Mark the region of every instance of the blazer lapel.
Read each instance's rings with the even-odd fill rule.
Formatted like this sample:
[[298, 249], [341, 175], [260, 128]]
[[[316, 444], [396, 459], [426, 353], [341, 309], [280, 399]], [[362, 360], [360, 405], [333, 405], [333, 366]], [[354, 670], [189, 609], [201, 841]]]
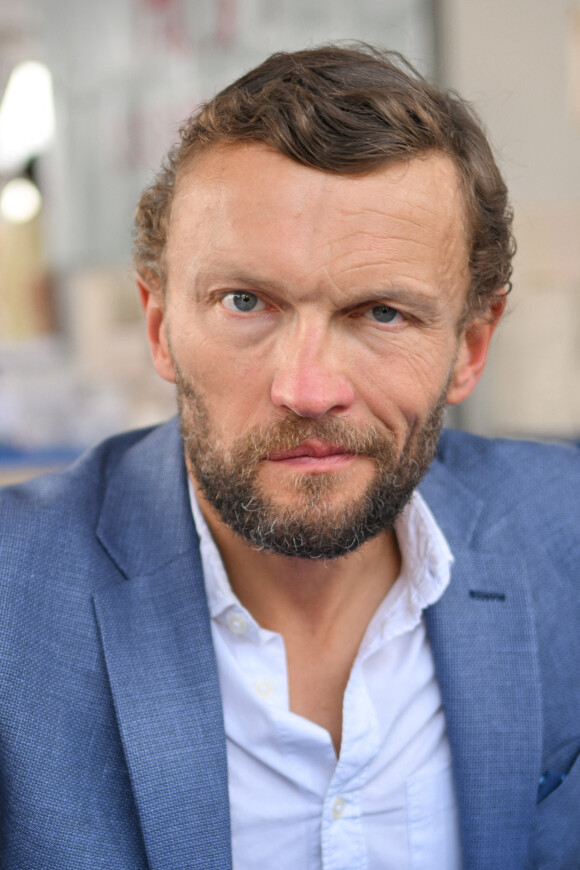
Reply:
[[129, 450], [115, 470], [105, 496], [98, 533], [101, 542], [127, 578], [95, 595], [95, 608], [124, 751], [131, 778], [151, 870], [198, 868], [224, 870], [231, 867], [231, 856], [226, 753], [220, 692], [196, 534], [190, 514], [186, 480], [178, 437], [174, 428], [163, 427]]
[[541, 712], [540, 679], [533, 615], [525, 561], [517, 554], [481, 551], [471, 544], [482, 507], [479, 499], [436, 463], [421, 490], [448, 539], [455, 557], [450, 585], [441, 599], [424, 613], [442, 696], [453, 760], [466, 870], [504, 866], [508, 855], [510, 866], [517, 868], [524, 864], [536, 801], [541, 759]]

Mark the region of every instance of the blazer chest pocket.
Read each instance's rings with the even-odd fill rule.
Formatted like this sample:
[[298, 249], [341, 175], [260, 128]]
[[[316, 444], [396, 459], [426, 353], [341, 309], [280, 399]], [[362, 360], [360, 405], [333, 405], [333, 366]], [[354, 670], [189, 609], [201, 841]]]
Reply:
[[[580, 753], [561, 783], [551, 790], [537, 805], [526, 866], [526, 870], [577, 870], [580, 866]], [[550, 789], [558, 780], [546, 783]], [[543, 789], [541, 784], [539, 791], [540, 798]]]

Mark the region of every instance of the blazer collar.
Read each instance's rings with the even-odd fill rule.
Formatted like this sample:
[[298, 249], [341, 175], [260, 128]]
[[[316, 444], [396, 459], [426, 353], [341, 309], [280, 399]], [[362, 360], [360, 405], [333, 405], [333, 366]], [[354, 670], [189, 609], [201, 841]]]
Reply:
[[158, 429], [128, 450], [114, 469], [107, 485], [97, 533], [101, 542], [130, 583], [123, 579], [95, 595], [95, 610], [121, 737], [133, 787], [149, 861], [152, 867], [185, 867], [222, 870], [232, 867], [225, 735], [217, 670], [196, 535], [189, 507], [185, 469], [175, 423]]
[[515, 868], [524, 864], [536, 800], [541, 760], [541, 712], [540, 677], [533, 612], [526, 562], [521, 553], [510, 552], [504, 541], [501, 551], [480, 551], [474, 542], [484, 506], [480, 498], [436, 461], [420, 489], [448, 540], [455, 557], [449, 587], [438, 602], [426, 610], [425, 617], [437, 671], [452, 752], [466, 870], [504, 866], [507, 854]]

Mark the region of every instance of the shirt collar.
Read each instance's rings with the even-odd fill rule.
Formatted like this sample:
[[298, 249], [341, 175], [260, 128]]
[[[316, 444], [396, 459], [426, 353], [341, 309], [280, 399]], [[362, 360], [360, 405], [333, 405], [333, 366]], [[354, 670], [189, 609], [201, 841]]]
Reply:
[[399, 576], [379, 606], [369, 624], [360, 649], [360, 657], [370, 655], [379, 645], [416, 627], [420, 622], [424, 609], [434, 603], [442, 596], [450, 581], [450, 570], [454, 559], [448, 543], [429, 508], [419, 492], [415, 491], [409, 503], [394, 525], [402, 560], [401, 569]]
[[211, 617], [215, 619], [225, 612], [229, 608], [233, 606], [244, 609], [232, 589], [221, 556], [199, 505], [191, 479], [188, 479], [191, 509], [200, 540], [200, 551], [209, 610]]
[[[448, 586], [453, 556], [448, 543], [426, 503], [419, 492], [415, 491], [409, 503], [394, 525], [402, 558], [401, 574], [377, 610], [367, 629], [360, 651], [369, 654], [378, 644], [411, 629], [420, 621], [424, 609], [438, 600]], [[191, 509], [200, 540], [200, 547], [209, 612], [212, 619], [221, 619], [232, 607], [243, 614], [255, 633], [261, 629], [233, 592], [219, 551], [199, 506], [193, 485], [189, 479], [189, 490]]]

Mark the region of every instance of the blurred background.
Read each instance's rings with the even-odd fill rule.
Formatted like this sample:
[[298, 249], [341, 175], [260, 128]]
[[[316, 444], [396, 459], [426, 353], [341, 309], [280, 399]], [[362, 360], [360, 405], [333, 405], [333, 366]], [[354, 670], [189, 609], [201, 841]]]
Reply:
[[336, 39], [361, 39], [403, 52], [427, 76], [472, 100], [483, 118], [512, 194], [519, 247], [509, 314], [496, 336], [486, 375], [473, 396], [450, 416], [451, 424], [482, 434], [570, 440], [580, 439], [580, 2], [561, 0], [208, 0], [0, 0], [0, 481], [24, 476], [34, 469], [58, 464], [110, 433], [162, 420], [174, 413], [173, 389], [158, 378], [150, 362], [130, 264], [132, 214], [141, 189], [151, 178], [185, 116], [199, 103], [275, 50], [301, 48]]

